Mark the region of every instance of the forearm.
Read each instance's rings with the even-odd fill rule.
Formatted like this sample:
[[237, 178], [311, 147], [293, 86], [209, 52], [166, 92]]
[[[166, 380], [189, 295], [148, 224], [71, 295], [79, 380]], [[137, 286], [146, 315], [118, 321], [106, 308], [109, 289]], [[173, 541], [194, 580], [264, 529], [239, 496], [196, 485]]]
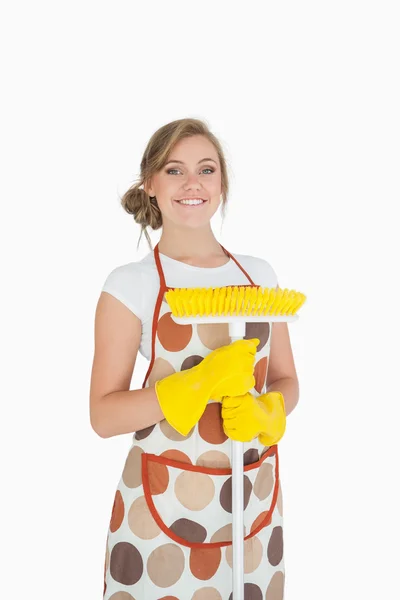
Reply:
[[159, 422], [165, 418], [158, 401], [154, 386], [139, 389], [113, 392], [104, 396], [98, 400], [91, 416], [91, 423], [93, 428], [100, 437], [107, 438], [122, 434], [138, 431]]
[[271, 383], [269, 387], [267, 388], [267, 392], [278, 391], [282, 393], [284, 398], [285, 406], [285, 410], [286, 416], [290, 414], [293, 411], [297, 404], [299, 399], [299, 385], [297, 379], [289, 378], [283, 378], [275, 381]]

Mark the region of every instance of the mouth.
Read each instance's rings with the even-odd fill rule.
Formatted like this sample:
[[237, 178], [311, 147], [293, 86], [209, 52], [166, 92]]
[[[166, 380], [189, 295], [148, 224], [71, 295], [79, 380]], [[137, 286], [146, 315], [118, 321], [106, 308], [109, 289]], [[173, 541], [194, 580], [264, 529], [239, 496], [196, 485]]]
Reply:
[[198, 208], [207, 203], [207, 200], [203, 199], [205, 198], [187, 198], [179, 200], [175, 200], [176, 203], [185, 208], [192, 208], [190, 209]]

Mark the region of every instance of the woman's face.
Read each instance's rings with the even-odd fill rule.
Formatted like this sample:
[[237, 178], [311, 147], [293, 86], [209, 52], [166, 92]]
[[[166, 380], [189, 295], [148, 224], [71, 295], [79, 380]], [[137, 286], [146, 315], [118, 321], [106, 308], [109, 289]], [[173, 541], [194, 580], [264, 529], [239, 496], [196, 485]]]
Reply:
[[[169, 220], [177, 225], [195, 228], [207, 224], [218, 209], [221, 201], [221, 174], [218, 156], [213, 144], [200, 134], [178, 141], [167, 160], [167, 164], [152, 178], [150, 187], [145, 188], [150, 197], [155, 195], [163, 217], [163, 223]], [[203, 204], [189, 205], [179, 204], [179, 200], [185, 198], [200, 198], [204, 200]]]

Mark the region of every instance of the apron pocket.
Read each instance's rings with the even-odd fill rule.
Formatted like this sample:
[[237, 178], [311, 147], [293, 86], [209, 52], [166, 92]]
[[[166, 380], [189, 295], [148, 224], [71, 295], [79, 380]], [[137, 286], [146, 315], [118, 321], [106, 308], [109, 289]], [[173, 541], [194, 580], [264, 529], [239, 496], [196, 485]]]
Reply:
[[[160, 528], [169, 538], [182, 545], [192, 548], [222, 547], [232, 545], [232, 469], [195, 466], [165, 457], [143, 452], [142, 457], [142, 482], [145, 499], [152, 516]], [[279, 461], [277, 445], [273, 445], [257, 462], [244, 466], [244, 540], [249, 539], [270, 523], [276, 505], [279, 488]]]

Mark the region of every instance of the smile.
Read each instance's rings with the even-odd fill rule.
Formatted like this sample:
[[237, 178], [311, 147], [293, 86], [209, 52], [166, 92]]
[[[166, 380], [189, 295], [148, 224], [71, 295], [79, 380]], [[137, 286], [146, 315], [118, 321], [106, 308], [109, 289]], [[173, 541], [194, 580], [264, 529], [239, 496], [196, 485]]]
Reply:
[[191, 206], [191, 207], [195, 206], [199, 206], [206, 203], [206, 201], [202, 199], [190, 199], [184, 200], [186, 199], [182, 200], [176, 200], [176, 202], [183, 206]]

